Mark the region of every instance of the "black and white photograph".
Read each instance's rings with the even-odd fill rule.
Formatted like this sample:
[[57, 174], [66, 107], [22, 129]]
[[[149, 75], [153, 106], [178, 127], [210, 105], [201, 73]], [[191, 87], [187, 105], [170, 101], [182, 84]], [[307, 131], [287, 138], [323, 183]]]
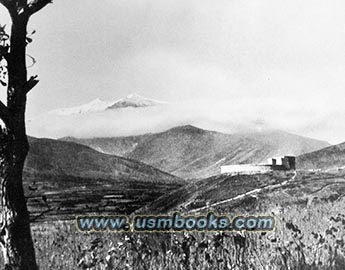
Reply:
[[0, 0], [0, 269], [9, 270], [316, 270], [345, 270], [345, 2], [341, 0], [322, 1], [318, 0], [163, 0]]

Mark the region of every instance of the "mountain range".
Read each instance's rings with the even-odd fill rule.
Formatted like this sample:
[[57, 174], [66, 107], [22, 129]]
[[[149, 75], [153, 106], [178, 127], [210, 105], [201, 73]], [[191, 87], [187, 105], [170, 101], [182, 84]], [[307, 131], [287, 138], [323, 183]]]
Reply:
[[[131, 213], [146, 205], [154, 205], [154, 201], [163, 196], [162, 200], [168, 196], [182, 192], [192, 193], [193, 181], [189, 183], [181, 178], [206, 178], [211, 175], [216, 175], [214, 179], [223, 179], [220, 174], [220, 166], [224, 164], [265, 162], [266, 158], [273, 156], [287, 154], [299, 155], [297, 159], [297, 169], [324, 169], [344, 167], [345, 163], [345, 143], [331, 147], [327, 142], [319, 141], [279, 131], [245, 134], [226, 134], [202, 129], [189, 125], [176, 127], [159, 133], [151, 133], [138, 136], [103, 138], [79, 139], [68, 137], [60, 140], [29, 138], [30, 150], [26, 161], [24, 173], [24, 187], [28, 200], [29, 209], [35, 216], [48, 209], [53, 209], [47, 216], [59, 215], [63, 218], [70, 218], [77, 213], [101, 212], [114, 213]], [[202, 186], [204, 182], [212, 190], [212, 182], [208, 178], [198, 182]], [[239, 182], [240, 187], [246, 187]]]
[[152, 133], [136, 136], [97, 138], [84, 139], [69, 137], [65, 137], [60, 140], [71, 141], [88, 146], [98, 151], [108, 154], [116, 155], [140, 161], [177, 176], [185, 178], [202, 178], [219, 174], [221, 165], [248, 163], [264, 163], [270, 157], [282, 155], [294, 155], [296, 156], [317, 150], [329, 146], [327, 142], [312, 139], [296, 135], [281, 131], [272, 131], [243, 134], [226, 134], [214, 131], [206, 130], [189, 125], [176, 127], [159, 133]]
[[313, 134], [314, 129], [304, 128], [295, 118], [293, 114], [283, 115], [278, 108], [271, 107], [270, 103], [255, 102], [245, 109], [242, 104], [237, 102], [235, 98], [230, 100], [215, 99], [209, 100], [200, 100], [197, 96], [190, 100], [181, 100], [175, 99], [165, 102], [135, 94], [130, 94], [123, 98], [108, 100], [102, 100], [98, 98], [85, 104], [67, 108], [60, 108], [34, 116], [28, 116], [27, 121], [27, 133], [34, 137], [59, 138], [69, 136], [80, 138], [103, 137], [133, 136], [148, 133], [158, 133], [174, 127], [186, 125], [194, 125], [206, 130], [213, 130], [227, 134], [244, 133], [268, 132], [274, 129], [292, 131], [307, 137], [327, 138], [324, 133], [321, 137], [317, 133]]

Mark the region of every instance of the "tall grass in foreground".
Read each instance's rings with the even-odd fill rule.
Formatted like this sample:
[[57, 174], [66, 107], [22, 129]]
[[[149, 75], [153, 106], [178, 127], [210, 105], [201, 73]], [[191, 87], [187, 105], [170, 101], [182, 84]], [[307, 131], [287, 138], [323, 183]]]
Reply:
[[38, 261], [41, 269], [101, 269], [107, 270], [114, 269], [174, 269], [178, 270], [189, 269], [239, 269], [286, 270], [290, 269], [305, 270], [345, 270], [345, 218], [344, 205], [344, 198], [339, 200], [332, 200], [313, 203], [307, 206], [303, 204], [296, 204], [282, 207], [278, 206], [271, 211], [276, 219], [276, 228], [273, 232], [219, 233], [135, 233], [82, 233], [77, 230], [74, 223], [68, 222], [53, 222], [33, 225], [33, 231]]

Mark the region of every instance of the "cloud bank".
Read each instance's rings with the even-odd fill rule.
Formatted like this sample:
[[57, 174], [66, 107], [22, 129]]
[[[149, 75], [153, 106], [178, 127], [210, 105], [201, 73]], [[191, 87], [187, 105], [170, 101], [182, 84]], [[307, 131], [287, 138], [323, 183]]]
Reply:
[[341, 124], [345, 109], [336, 108], [326, 113], [320, 109], [320, 101], [309, 99], [300, 99], [299, 103], [286, 99], [279, 101], [267, 98], [257, 98], [253, 99], [242, 99], [220, 100], [216, 102], [205, 100], [189, 101], [142, 108], [127, 108], [82, 114], [64, 115], [47, 114], [28, 120], [28, 133], [33, 136], [58, 138], [66, 136], [83, 137], [106, 137], [136, 135], [151, 132], [159, 132], [177, 126], [189, 124], [203, 128], [228, 133], [239, 133], [264, 131], [278, 129], [301, 135], [328, 141], [332, 143], [342, 142], [344, 138], [345, 124]]

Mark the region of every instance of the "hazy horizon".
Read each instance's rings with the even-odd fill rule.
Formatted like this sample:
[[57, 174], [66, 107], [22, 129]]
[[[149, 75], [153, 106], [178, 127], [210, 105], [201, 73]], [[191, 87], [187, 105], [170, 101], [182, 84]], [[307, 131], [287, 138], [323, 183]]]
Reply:
[[[329, 142], [324, 134], [317, 130], [318, 123], [310, 121], [314, 107], [304, 106], [304, 110], [311, 112], [295, 123], [293, 119], [297, 116], [290, 112], [288, 103], [285, 107], [275, 104], [273, 100], [262, 100], [245, 104], [252, 109], [247, 112], [243, 108], [243, 104], [237, 100], [220, 100], [215, 103], [198, 101], [187, 101], [178, 103], [156, 100], [157, 104], [153, 106], [141, 107], [131, 107], [112, 109], [106, 109], [114, 103], [124, 99], [104, 101], [96, 99], [81, 106], [72, 107], [54, 110], [28, 120], [28, 134], [38, 137], [60, 138], [67, 136], [82, 138], [127, 136], [161, 132], [174, 127], [186, 125], [192, 125], [203, 129], [216, 131], [229, 134], [238, 133], [268, 132], [276, 130], [280, 130], [298, 135]], [[267, 119], [262, 116], [267, 116], [273, 111], [279, 111], [281, 108], [282, 112]], [[260, 115], [253, 117], [252, 111], [261, 111]], [[321, 119], [323, 115], [316, 115], [316, 118]], [[304, 104], [300, 103], [295, 105], [303, 106]], [[315, 133], [320, 137], [314, 137]], [[286, 122], [291, 123], [286, 126]]]

